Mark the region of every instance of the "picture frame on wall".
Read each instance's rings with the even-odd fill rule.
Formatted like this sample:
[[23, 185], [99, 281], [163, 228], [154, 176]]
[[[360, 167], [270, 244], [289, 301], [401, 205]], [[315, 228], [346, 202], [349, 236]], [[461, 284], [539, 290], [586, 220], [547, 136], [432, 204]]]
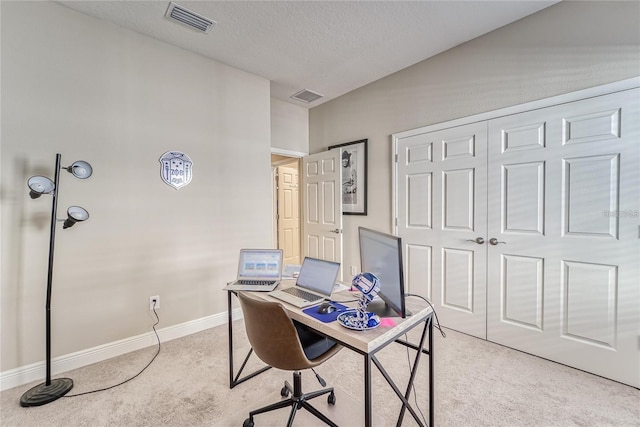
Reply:
[[367, 147], [368, 139], [361, 139], [361, 140], [329, 146], [328, 150], [337, 149], [341, 150], [340, 156], [342, 168], [342, 186], [341, 190], [343, 215], [367, 215]]

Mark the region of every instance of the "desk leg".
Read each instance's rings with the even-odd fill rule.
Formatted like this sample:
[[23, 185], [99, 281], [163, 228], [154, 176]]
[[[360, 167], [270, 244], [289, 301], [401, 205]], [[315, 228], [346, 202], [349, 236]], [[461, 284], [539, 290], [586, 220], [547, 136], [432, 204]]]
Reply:
[[254, 377], [271, 368], [270, 366], [266, 366], [240, 379], [240, 377], [249, 359], [253, 352], [253, 348], [249, 351], [237, 374], [234, 379], [233, 354], [233, 330], [232, 307], [232, 298], [231, 296], [232, 292], [227, 292], [228, 296], [227, 304], [228, 302], [228, 330], [229, 336], [228, 341], [229, 347], [228, 351], [229, 357], [229, 383], [231, 389], [243, 382]]
[[428, 341], [429, 351], [429, 426], [432, 427], [434, 426], [434, 356], [433, 333], [433, 316], [431, 316], [428, 321], [429, 335]]
[[[427, 319], [421, 336], [419, 345], [416, 348], [416, 354], [407, 387], [404, 396], [405, 400], [402, 402], [408, 402], [414, 383], [422, 353], [424, 352], [424, 344], [427, 332], [429, 334], [429, 326], [431, 323], [430, 319]], [[408, 407], [411, 412], [411, 407], [405, 404], [401, 409], [397, 425], [401, 426], [405, 411]], [[430, 369], [429, 377], [430, 385], [430, 398], [431, 396], [431, 380], [432, 372]], [[431, 335], [429, 335], [429, 339], [431, 339]], [[430, 349], [429, 347], [429, 355], [430, 357]], [[431, 360], [431, 357], [428, 358]]]
[[372, 398], [371, 369], [372, 355], [367, 354], [363, 357], [365, 358], [364, 371], [364, 383], [365, 417], [365, 426], [370, 427], [372, 424]]
[[233, 372], [233, 330], [232, 307], [232, 292], [227, 292], [227, 300], [228, 305], [227, 309], [228, 315], [228, 332], [229, 336], [228, 341], [229, 347], [228, 351], [229, 359], [229, 380], [230, 388], [233, 388], [234, 384]]

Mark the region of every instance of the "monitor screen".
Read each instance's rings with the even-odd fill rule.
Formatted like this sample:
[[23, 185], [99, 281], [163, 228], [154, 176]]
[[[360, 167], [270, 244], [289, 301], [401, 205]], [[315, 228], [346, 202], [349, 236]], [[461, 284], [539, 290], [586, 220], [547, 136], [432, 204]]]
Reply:
[[374, 301], [369, 304], [367, 310], [384, 317], [396, 316], [405, 317], [410, 314], [406, 309], [405, 304], [402, 250], [402, 243], [400, 237], [365, 228], [359, 227], [359, 239], [360, 249], [361, 271], [373, 273], [380, 281], [380, 289], [378, 295], [382, 301]]

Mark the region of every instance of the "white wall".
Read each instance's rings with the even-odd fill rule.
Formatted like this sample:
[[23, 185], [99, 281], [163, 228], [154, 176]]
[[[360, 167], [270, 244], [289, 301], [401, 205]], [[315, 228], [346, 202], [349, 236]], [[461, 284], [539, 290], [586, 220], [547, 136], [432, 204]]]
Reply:
[[391, 232], [391, 134], [398, 132], [612, 82], [640, 75], [640, 2], [563, 2], [417, 64], [310, 110], [310, 153], [318, 153], [330, 145], [369, 138], [368, 216], [344, 216], [344, 264], [347, 272], [351, 265], [359, 265], [357, 226], [361, 225]]
[[[51, 197], [30, 200], [25, 179], [37, 173], [52, 177], [56, 152], [62, 153], [64, 166], [79, 158], [91, 162], [95, 174], [84, 182], [62, 172], [58, 213], [61, 217], [71, 203], [81, 205], [90, 212], [90, 220], [67, 230], [57, 229], [53, 298], [53, 357], [150, 332], [153, 320], [148, 311], [148, 296], [161, 295], [160, 329], [226, 311], [225, 282], [235, 277], [239, 248], [271, 245], [270, 130], [270, 96], [269, 81], [81, 14], [52, 2], [1, 2], [2, 75], [1, 184], [1, 372], [44, 360], [44, 315]], [[161, 182], [158, 158], [168, 150], [184, 151], [194, 162], [192, 183], [178, 191]]]
[[309, 128], [308, 109], [273, 98], [271, 100], [271, 130], [272, 140], [271, 145], [275, 152], [283, 154], [300, 153], [308, 153]]

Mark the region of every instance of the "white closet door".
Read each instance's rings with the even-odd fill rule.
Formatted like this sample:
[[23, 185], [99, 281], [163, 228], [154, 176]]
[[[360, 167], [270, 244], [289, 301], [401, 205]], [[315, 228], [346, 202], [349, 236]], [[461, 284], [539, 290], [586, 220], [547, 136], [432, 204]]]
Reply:
[[432, 300], [443, 326], [486, 339], [486, 245], [483, 241], [486, 235], [486, 121], [428, 133], [411, 135], [397, 140], [396, 196], [397, 200], [397, 233], [403, 240], [404, 250], [406, 286], [409, 292], [422, 295]]
[[640, 134], [639, 91], [635, 89], [489, 120], [488, 199], [489, 219], [488, 236], [502, 243], [488, 246], [488, 274], [487, 339], [634, 386], [640, 386], [639, 328], [640, 322], [640, 244], [638, 211], [640, 207]]

